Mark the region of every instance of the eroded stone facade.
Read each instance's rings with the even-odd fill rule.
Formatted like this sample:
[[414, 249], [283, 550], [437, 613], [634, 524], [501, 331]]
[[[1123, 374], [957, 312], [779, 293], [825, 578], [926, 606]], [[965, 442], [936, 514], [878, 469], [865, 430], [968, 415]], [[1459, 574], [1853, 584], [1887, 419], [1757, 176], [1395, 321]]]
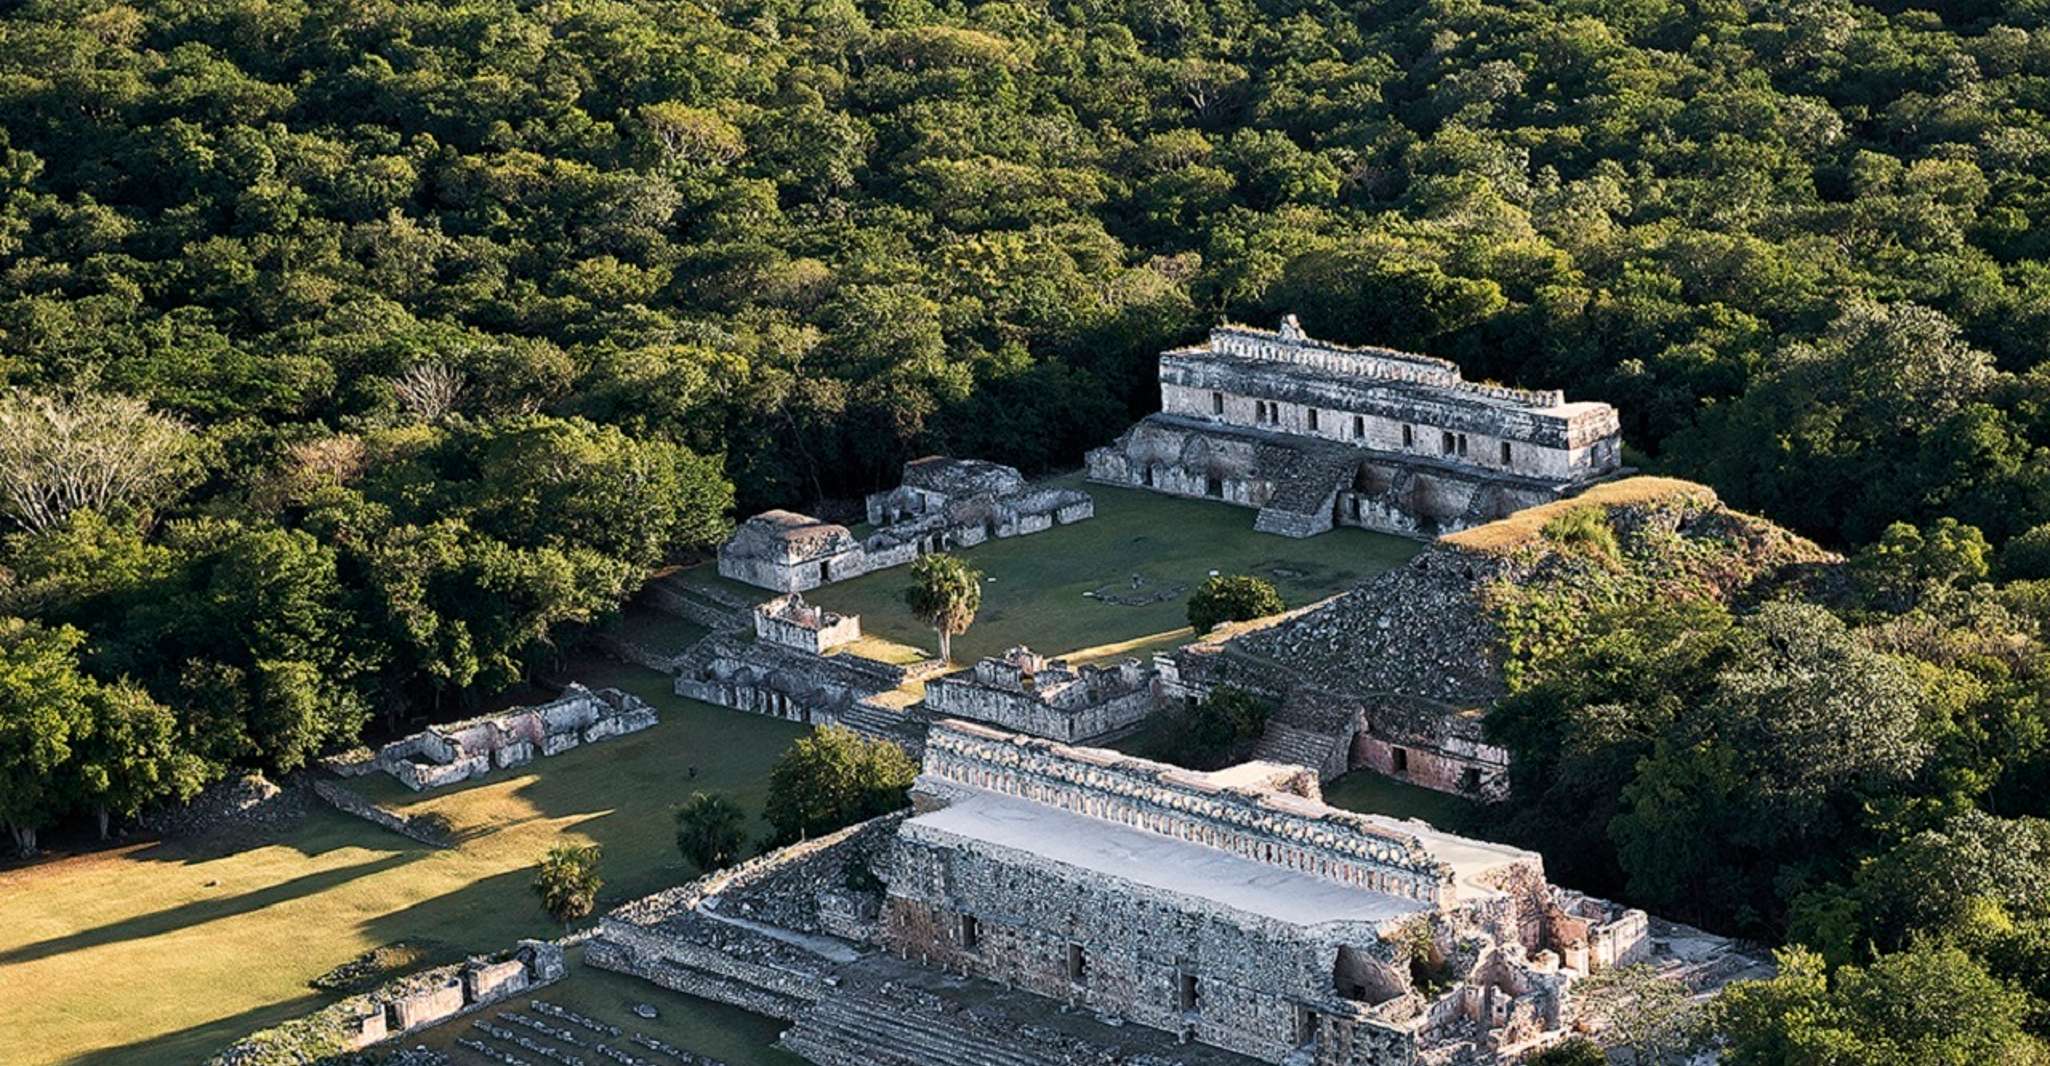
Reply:
[[1348, 347], [1307, 338], [1291, 314], [1276, 332], [1229, 324], [1215, 329], [1204, 344], [1163, 353], [1158, 361], [1162, 409], [1087, 457], [1090, 479], [1179, 495], [1211, 498], [1259, 509], [1255, 527], [1282, 535], [1309, 536], [1345, 524], [1404, 535], [1432, 535], [1480, 524], [1565, 495], [1616, 472], [1621, 464], [1619, 420], [1609, 404], [1567, 401], [1561, 392], [1524, 390], [1466, 382], [1451, 362], [1388, 349]]
[[932, 715], [980, 721], [1026, 734], [1068, 742], [1090, 739], [1121, 731], [1138, 723], [1151, 711], [1154, 700], [1149, 669], [1133, 658], [1109, 667], [1071, 666], [1060, 660], [1049, 660], [1025, 647], [1015, 647], [1000, 656], [983, 658], [967, 670], [930, 680], [925, 687], [924, 707]]
[[719, 552], [719, 572], [728, 578], [779, 591], [801, 591], [908, 563], [926, 553], [971, 547], [989, 540], [1029, 534], [1093, 517], [1093, 500], [1076, 489], [1029, 485], [1017, 469], [977, 460], [930, 457], [906, 463], [901, 487], [867, 497], [866, 511], [873, 530], [859, 540], [846, 527], [785, 510], [769, 511], [746, 520]]
[[1265, 772], [1205, 774], [948, 721], [930, 734], [917, 793], [921, 813], [903, 824], [888, 870], [880, 936], [899, 953], [1149, 1025], [1267, 1062], [1301, 1061], [1358, 1066], [1415, 1062], [1422, 1048], [1460, 1040], [1492, 1055], [1539, 1042], [1566, 1024], [1573, 978], [1649, 955], [1645, 915], [1552, 888], [1535, 853], [1441, 834], [1425, 825], [1337, 810], [1310, 796], [1273, 789]]
[[551, 756], [579, 745], [649, 728], [657, 723], [656, 711], [643, 700], [614, 688], [593, 690], [572, 682], [560, 698], [546, 703], [434, 726], [381, 747], [374, 764], [416, 791], [449, 785], [499, 769], [523, 765], [540, 756]]

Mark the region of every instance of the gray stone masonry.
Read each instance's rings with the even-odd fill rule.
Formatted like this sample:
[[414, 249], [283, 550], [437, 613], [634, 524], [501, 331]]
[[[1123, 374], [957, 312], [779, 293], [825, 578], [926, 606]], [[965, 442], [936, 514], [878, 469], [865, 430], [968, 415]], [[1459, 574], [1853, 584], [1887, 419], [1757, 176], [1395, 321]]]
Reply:
[[1015, 647], [999, 657], [986, 657], [967, 670], [927, 681], [923, 706], [931, 715], [986, 722], [1009, 730], [1066, 742], [1090, 739], [1124, 730], [1142, 720], [1154, 707], [1150, 670], [1134, 658], [1110, 667], [1072, 667], [1060, 660], [1048, 660], [1024, 647]]
[[911, 562], [922, 554], [971, 547], [989, 540], [1029, 534], [1093, 517], [1093, 500], [1080, 490], [1029, 486], [1017, 469], [979, 460], [928, 457], [907, 463], [900, 488], [869, 495], [865, 505], [872, 530], [859, 540], [845, 527], [781, 509], [748, 518], [719, 551], [719, 572], [729, 578], [781, 592], [801, 591]]
[[578, 745], [649, 728], [657, 723], [656, 712], [647, 702], [615, 688], [593, 690], [572, 682], [556, 701], [434, 726], [383, 746], [376, 754], [376, 764], [415, 791], [450, 785], [491, 771], [525, 764], [538, 755], [550, 756]]
[[1386, 349], [1348, 347], [1306, 338], [1291, 314], [1272, 332], [1232, 325], [1217, 327], [1204, 344], [1163, 353], [1158, 363], [1163, 408], [1086, 458], [1090, 479], [1186, 496], [1211, 498], [1259, 509], [1256, 529], [1301, 538], [1344, 524], [1409, 536], [1429, 536], [1477, 525], [1571, 493], [1620, 470], [1619, 420], [1608, 404], [1566, 401], [1557, 391], [1538, 392], [1465, 382], [1450, 362]]

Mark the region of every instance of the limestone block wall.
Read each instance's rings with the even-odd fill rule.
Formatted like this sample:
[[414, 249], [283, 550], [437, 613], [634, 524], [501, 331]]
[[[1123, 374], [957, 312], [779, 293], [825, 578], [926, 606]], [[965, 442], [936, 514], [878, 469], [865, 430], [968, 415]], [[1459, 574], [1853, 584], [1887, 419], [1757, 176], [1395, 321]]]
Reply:
[[446, 984], [407, 995], [392, 1001], [387, 1007], [390, 1027], [402, 1031], [422, 1027], [452, 1016], [460, 1011], [466, 1003], [464, 983], [452, 977]]
[[991, 723], [1005, 729], [1064, 742], [1073, 742], [1100, 736], [1128, 727], [1144, 719], [1152, 711], [1153, 699], [1150, 690], [1144, 687], [1073, 707], [1054, 706], [1026, 692], [1015, 692], [941, 677], [927, 684], [925, 700], [927, 708], [935, 714]]
[[1228, 912], [1193, 899], [1094, 880], [1020, 852], [957, 841], [925, 841], [906, 833], [889, 863], [881, 934], [886, 947], [905, 956], [1118, 1016], [1270, 1062], [1281, 1062], [1305, 1041], [1305, 1025], [1316, 1031], [1321, 1061], [1344, 1066], [1405, 1063], [1406, 1034], [1392, 1031], [1357, 1038], [1359, 1029], [1386, 1029], [1334, 994], [1329, 960], [1336, 949], [1292, 926]]
[[778, 601], [757, 608], [753, 613], [753, 624], [757, 639], [808, 652], [818, 654], [860, 639], [861, 631], [859, 616], [839, 614], [804, 605], [800, 599], [794, 606]]

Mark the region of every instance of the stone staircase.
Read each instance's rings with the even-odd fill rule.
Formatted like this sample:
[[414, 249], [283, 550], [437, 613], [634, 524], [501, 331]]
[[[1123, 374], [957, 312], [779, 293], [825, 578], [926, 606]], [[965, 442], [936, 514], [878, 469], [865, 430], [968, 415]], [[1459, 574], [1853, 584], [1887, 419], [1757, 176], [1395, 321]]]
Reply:
[[946, 1014], [908, 1013], [894, 1005], [874, 1003], [852, 995], [832, 997], [800, 1015], [795, 1025], [782, 1035], [781, 1046], [821, 1066], [1066, 1066], [1065, 1056], [1043, 1054], [1010, 1041], [1001, 1041], [966, 1029]]
[[1303, 461], [1300, 474], [1280, 483], [1275, 493], [1256, 515], [1255, 530], [1262, 532], [1300, 538], [1316, 535], [1332, 529], [1336, 493], [1350, 466], [1350, 458], [1334, 455], [1316, 455]]
[[1322, 774], [1333, 761], [1334, 750], [1340, 742], [1339, 738], [1321, 733], [1270, 720], [1253, 750], [1251, 758], [1310, 767]]
[[859, 701], [842, 708], [838, 716], [841, 725], [867, 737], [889, 741], [904, 747], [916, 758], [922, 756], [927, 723], [923, 715], [907, 711], [901, 712]]

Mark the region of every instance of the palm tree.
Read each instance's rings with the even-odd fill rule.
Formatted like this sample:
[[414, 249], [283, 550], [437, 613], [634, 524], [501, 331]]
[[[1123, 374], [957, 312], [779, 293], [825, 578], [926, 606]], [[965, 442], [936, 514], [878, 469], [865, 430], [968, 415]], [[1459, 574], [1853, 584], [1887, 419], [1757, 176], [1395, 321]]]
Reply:
[[676, 840], [681, 853], [702, 874], [724, 867], [738, 857], [745, 840], [746, 813], [727, 796], [697, 792], [676, 811]]
[[941, 660], [951, 663], [951, 637], [967, 631], [980, 607], [982, 575], [958, 558], [945, 554], [929, 554], [919, 558], [912, 567], [913, 585], [905, 592], [905, 601], [915, 616], [935, 628], [938, 635]]

